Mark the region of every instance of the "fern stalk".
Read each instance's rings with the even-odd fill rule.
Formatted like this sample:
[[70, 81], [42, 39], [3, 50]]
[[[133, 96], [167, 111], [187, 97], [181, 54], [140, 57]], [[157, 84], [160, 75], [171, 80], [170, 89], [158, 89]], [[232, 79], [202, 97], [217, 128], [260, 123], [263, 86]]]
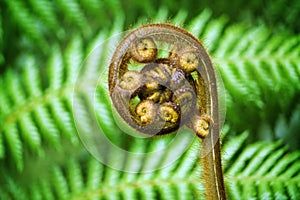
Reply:
[[211, 145], [213, 146], [213, 150], [209, 150], [212, 151], [206, 155], [203, 155], [203, 152], [207, 153], [204, 149], [201, 156], [203, 160], [204, 181], [206, 186], [206, 195], [207, 199], [213, 200], [218, 199], [226, 199], [225, 188], [224, 183], [221, 154], [220, 147], [220, 140], [218, 140], [217, 143], [211, 144], [211, 143], [207, 144], [208, 143], [202, 145], [204, 146], [209, 145], [211, 149]]

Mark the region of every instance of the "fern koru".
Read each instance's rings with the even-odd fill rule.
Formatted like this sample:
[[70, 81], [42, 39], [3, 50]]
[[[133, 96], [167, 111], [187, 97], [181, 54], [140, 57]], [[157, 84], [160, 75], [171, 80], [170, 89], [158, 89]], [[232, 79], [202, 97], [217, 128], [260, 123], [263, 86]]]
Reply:
[[[159, 23], [161, 24], [150, 24], [137, 29], [129, 34], [121, 41], [114, 54], [110, 65], [109, 74], [109, 91], [114, 106], [123, 119], [131, 126], [143, 134], [154, 135], [165, 135], [176, 131], [181, 126], [185, 125], [193, 130], [198, 137], [203, 139], [202, 155], [204, 166], [204, 179], [207, 191], [206, 194], [207, 199], [226, 199], [220, 153], [220, 121], [217, 82], [214, 68], [208, 55], [200, 42], [185, 30], [175, 26]], [[131, 62], [139, 63], [143, 66], [140, 71], [135, 67], [130, 66]], [[167, 53], [167, 57], [162, 55]]]

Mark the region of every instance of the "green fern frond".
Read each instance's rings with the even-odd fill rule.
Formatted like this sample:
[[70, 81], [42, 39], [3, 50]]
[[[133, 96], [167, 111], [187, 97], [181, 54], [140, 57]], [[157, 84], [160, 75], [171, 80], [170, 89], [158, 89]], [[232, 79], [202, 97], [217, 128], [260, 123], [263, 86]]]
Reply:
[[[226, 142], [222, 145], [222, 149], [223, 153], [222, 152], [223, 163], [223, 167], [225, 171], [230, 165], [230, 162], [239, 152], [242, 148], [248, 138], [249, 134], [248, 131], [246, 131], [241, 134], [238, 135], [233, 138], [226, 138], [225, 140]], [[228, 129], [225, 133], [227, 132], [228, 133], [230, 129]], [[224, 134], [224, 131], [223, 132]]]
[[7, 189], [1, 194], [0, 198], [3, 199], [7, 198], [8, 199], [18, 199], [23, 200], [27, 199], [27, 195], [25, 190], [19, 185], [10, 177], [6, 177], [5, 179], [6, 185], [5, 189]]
[[[39, 152], [42, 148], [42, 144], [49, 143], [58, 149], [60, 147], [59, 142], [61, 135], [74, 143], [78, 142], [72, 116], [72, 106], [71, 97], [74, 85], [82, 58], [83, 51], [80, 47], [80, 40], [75, 38], [74, 39], [64, 53], [64, 59], [60, 55], [59, 51], [55, 51], [50, 59], [49, 66], [47, 69], [50, 73], [48, 85], [44, 82], [42, 82], [41, 75], [42, 72], [30, 55], [24, 61], [24, 68], [20, 77], [16, 72], [9, 71], [5, 74], [1, 82], [1, 111], [0, 115], [1, 121], [1, 132], [4, 136], [3, 140], [7, 141], [12, 156], [17, 163], [18, 169], [22, 169], [22, 157], [24, 145], [28, 146], [31, 152]], [[1, 154], [4, 158], [4, 152], [8, 152], [2, 150]], [[66, 71], [63, 69], [66, 65]]]
[[[184, 155], [178, 160], [167, 167], [158, 170], [150, 173], [130, 173], [116, 170], [106, 166], [100, 162], [89, 156], [78, 160], [70, 159], [65, 166], [55, 166], [50, 173], [49, 180], [39, 179], [30, 184], [26, 187], [20, 186], [17, 180], [7, 177], [5, 179], [9, 184], [5, 185], [4, 192], [0, 193], [0, 197], [9, 197], [14, 198], [14, 195], [20, 193], [26, 199], [98, 199], [102, 198], [109, 199], [171, 199], [205, 199], [202, 195], [204, 189], [198, 178], [201, 177], [202, 169], [198, 162], [199, 144], [196, 140]], [[249, 145], [244, 148], [244, 144], [247, 138], [248, 133], [244, 133], [226, 140], [225, 139], [223, 157], [230, 153], [230, 161], [228, 158], [224, 164], [226, 186], [229, 199], [298, 199], [300, 194], [299, 186], [300, 172], [299, 152], [290, 153], [287, 147], [280, 142], [259, 142]], [[156, 158], [146, 157], [144, 162], [137, 162], [129, 158], [124, 160], [129, 169], [137, 165], [139, 169], [145, 168], [154, 161], [159, 165], [158, 161], [171, 155], [169, 151], [165, 151], [161, 158]], [[145, 149], [145, 143], [137, 142], [131, 144], [131, 150]], [[153, 140], [151, 146], [147, 146], [148, 150], [157, 148], [160, 142]], [[116, 157], [112, 151], [107, 155], [111, 158]]]
[[41, 1], [33, 0], [29, 0], [29, 3], [33, 10], [44, 25], [52, 31], [57, 31], [61, 29], [59, 24], [60, 24], [57, 18], [55, 10], [55, 6], [54, 3], [46, 0], [39, 0]]
[[78, 2], [74, 0], [67, 0], [65, 1], [61, 0], [57, 0], [56, 2], [55, 0], [57, 7], [58, 5], [58, 9], [60, 9], [61, 13], [65, 13], [67, 18], [67, 23], [65, 24], [73, 24], [79, 27], [82, 32], [84, 29], [84, 34], [85, 34], [89, 35], [91, 32], [90, 27], [87, 25], [89, 24], [82, 9], [81, 8]]
[[41, 29], [40, 30], [40, 26], [39, 21], [35, 20], [35, 18], [30, 12], [30, 11], [23, 2], [18, 0], [14, 1], [12, 1], [6, 0], [5, 3], [7, 6], [11, 16], [16, 23], [20, 27], [21, 31], [24, 31], [33, 41], [39, 48], [45, 52], [46, 52], [46, 49], [48, 46], [47, 42], [46, 42]]
[[180, 10], [174, 17], [172, 15], [171, 23], [177, 26], [183, 26], [183, 25], [186, 21], [188, 13], [184, 10]]
[[[78, 139], [73, 117], [72, 97], [76, 83], [83, 60], [86, 55], [80, 36], [73, 36], [63, 53], [58, 45], [54, 45], [51, 55], [45, 66], [41, 68], [34, 58], [30, 54], [22, 57], [23, 64], [20, 76], [18, 71], [9, 70], [1, 77], [0, 82], [1, 97], [0, 104], [1, 111], [0, 115], [1, 123], [0, 129], [1, 137], [0, 154], [2, 159], [12, 157], [20, 171], [23, 167], [23, 161], [24, 147], [33, 153], [39, 154], [43, 153], [43, 145], [49, 144], [58, 149], [62, 147], [61, 140], [66, 139], [74, 144], [78, 144]], [[121, 31], [122, 27], [122, 21], [116, 21], [116, 27], [110, 34], [114, 34]], [[96, 74], [99, 69], [99, 59], [95, 65], [96, 69], [92, 74]], [[92, 73], [83, 73], [84, 77]], [[108, 53], [104, 50], [102, 56]], [[92, 98], [87, 101], [92, 103]], [[99, 117], [103, 114], [98, 112]], [[88, 71], [93, 67], [90, 65]], [[95, 82], [98, 77], [94, 77]], [[103, 40], [108, 37], [102, 37]], [[113, 119], [108, 116], [109, 120]], [[6, 147], [5, 143], [9, 144]]]
[[[253, 128], [248, 125], [257, 124], [257, 121], [266, 122], [273, 125], [279, 116], [279, 112], [289, 116], [292, 109], [296, 107], [296, 102], [299, 101], [299, 87], [300, 69], [298, 64], [300, 55], [300, 38], [296, 36], [280, 35], [273, 35], [270, 31], [263, 27], [247, 30], [244, 27], [234, 26], [227, 29], [224, 36], [220, 38], [218, 48], [212, 53], [220, 71], [229, 95], [227, 103], [228, 117], [236, 126], [246, 128]], [[242, 120], [234, 113], [243, 113], [246, 108], [247, 112], [246, 120]], [[274, 115], [274, 110], [278, 110], [277, 114]], [[233, 103], [237, 101], [241, 102], [239, 104]]]
[[53, 47], [52, 53], [50, 56], [50, 58], [46, 66], [47, 66], [47, 73], [49, 77], [48, 80], [49, 90], [57, 90], [62, 87], [63, 87], [64, 79], [64, 64], [62, 54], [60, 49], [58, 46], [54, 46], [56, 47]]
[[264, 142], [259, 142], [249, 146], [243, 150], [235, 160], [230, 163], [230, 167], [225, 172], [228, 181], [227, 190], [232, 200], [233, 199], [299, 199], [300, 195], [300, 188], [299, 184], [300, 178], [300, 166], [299, 162], [300, 152], [295, 152], [291, 153], [280, 143], [275, 143], [271, 144]]
[[[163, 200], [173, 198], [178, 200], [178, 196], [182, 196], [182, 199], [199, 199], [199, 189], [203, 190], [202, 184], [198, 182], [198, 176], [201, 176], [199, 169], [196, 164], [199, 151], [199, 143], [195, 142], [192, 148], [186, 152], [180, 160], [167, 167], [155, 172], [149, 173], [129, 173], [116, 170], [105, 166], [93, 158], [86, 158], [81, 161], [76, 161], [72, 159], [64, 167], [55, 166], [51, 173], [50, 179], [47, 183], [42, 179], [29, 184], [26, 191], [19, 191], [18, 181], [10, 178], [6, 176], [5, 181], [12, 183], [5, 185], [5, 192], [0, 194], [0, 198], [7, 196], [17, 200], [16, 192], [20, 192], [25, 199], [37, 199], [36, 197], [44, 199], [97, 199], [101, 198], [112, 199], [125, 199], [131, 197], [135, 199], [156, 199], [160, 196]], [[126, 165], [135, 165], [133, 160], [126, 160]], [[141, 168], [148, 166], [142, 166], [150, 163], [146, 162], [140, 162]], [[139, 148], [140, 143], [136, 143], [134, 148]], [[167, 157], [169, 153], [167, 152], [160, 157]]]
[[[22, 54], [24, 57], [24, 52], [31, 52], [41, 63], [48, 58], [52, 51], [51, 45], [58, 42], [62, 46], [67, 45], [70, 38], [80, 35], [86, 41], [90, 40], [96, 35], [99, 30], [103, 31], [113, 26], [115, 20], [124, 19], [123, 13], [120, 6], [112, 16], [111, 11], [107, 9], [111, 4], [115, 8], [117, 4], [110, 1], [105, 2], [99, 1], [81, 1], [73, 0], [63, 1], [59, 0], [55, 1], [41, 0], [43, 1], [36, 0], [20, 1], [22, 0], [13, 1], [5, 0], [1, 3], [0, 36], [0, 52], [6, 51], [0, 54], [0, 62], [3, 68], [11, 67], [15, 68], [22, 67]], [[14, 41], [12, 45], [10, 41]]]

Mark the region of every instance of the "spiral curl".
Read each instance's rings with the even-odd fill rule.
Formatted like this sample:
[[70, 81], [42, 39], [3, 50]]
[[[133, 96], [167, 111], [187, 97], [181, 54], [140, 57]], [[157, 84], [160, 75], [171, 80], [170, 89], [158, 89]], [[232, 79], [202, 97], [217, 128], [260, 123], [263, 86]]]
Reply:
[[[134, 128], [145, 134], [160, 135], [172, 133], [178, 129], [181, 125], [185, 125], [194, 130], [199, 137], [204, 138], [208, 133], [210, 122], [209, 117], [200, 117], [206, 115], [205, 110], [201, 109], [206, 105], [199, 105], [204, 101], [199, 101], [197, 95], [197, 87], [201, 87], [198, 80], [194, 78], [195, 73], [201, 78], [200, 71], [201, 64], [200, 56], [194, 48], [188, 45], [182, 45], [177, 39], [148, 34], [139, 30], [135, 33], [130, 34], [120, 44], [118, 48], [123, 50], [123, 53], [116, 52], [110, 65], [109, 84], [110, 94], [117, 111], [126, 122]], [[159, 53], [158, 47], [165, 44], [169, 45], [169, 53], [167, 57], [162, 57]], [[141, 70], [133, 70], [129, 67], [130, 63], [135, 63], [143, 66]], [[122, 94], [125, 100], [118, 100], [114, 97], [122, 98]], [[128, 101], [127, 104], [122, 102]], [[126, 51], [124, 47], [127, 46]]]

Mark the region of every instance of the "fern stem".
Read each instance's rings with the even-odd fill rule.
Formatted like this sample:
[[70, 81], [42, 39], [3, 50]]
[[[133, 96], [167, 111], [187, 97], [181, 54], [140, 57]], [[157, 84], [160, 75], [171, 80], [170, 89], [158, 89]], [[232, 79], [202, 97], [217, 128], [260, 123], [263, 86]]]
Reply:
[[214, 69], [211, 61], [208, 54], [203, 53], [204, 67], [204, 76], [205, 80], [207, 80], [205, 88], [205, 95], [200, 95], [200, 98], [204, 98], [204, 102], [206, 107], [202, 108], [201, 113], [207, 113], [211, 118], [209, 133], [206, 137], [202, 138], [202, 145], [201, 156], [203, 159], [203, 163], [204, 179], [206, 190], [206, 198], [209, 200], [218, 200], [220, 199], [225, 200], [226, 197], [223, 174], [222, 165], [220, 145], [220, 125], [221, 127], [219, 104], [218, 86], [215, 69]]
[[[218, 139], [216, 144], [210, 142], [209, 140], [205, 140], [203, 143], [202, 155], [203, 159], [203, 166], [204, 176], [206, 191], [206, 195], [207, 199], [211, 200], [222, 199], [226, 199], [223, 175], [221, 161], [220, 144], [220, 140]], [[204, 155], [207, 151], [205, 148], [209, 147], [210, 149], [211, 145], [214, 145], [212, 150], [208, 153]]]

